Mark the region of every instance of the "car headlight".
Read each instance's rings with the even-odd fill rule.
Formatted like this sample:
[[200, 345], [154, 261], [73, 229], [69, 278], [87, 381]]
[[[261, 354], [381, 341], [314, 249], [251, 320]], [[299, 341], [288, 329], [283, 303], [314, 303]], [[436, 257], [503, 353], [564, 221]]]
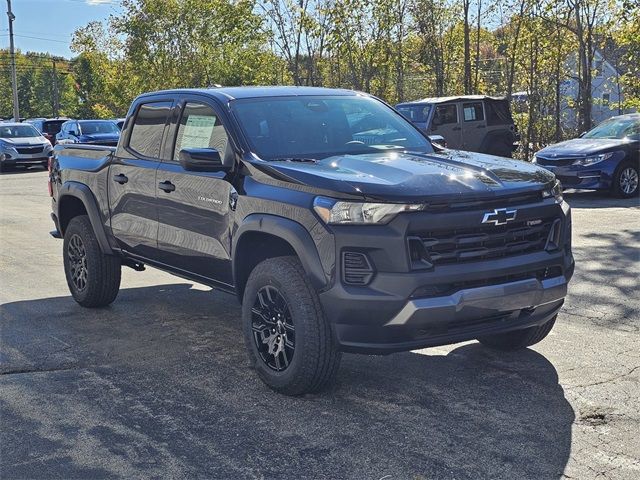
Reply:
[[563, 191], [561, 183], [558, 179], [556, 182], [550, 189], [543, 190], [543, 198], [547, 198], [554, 197], [557, 203], [562, 203], [563, 199]]
[[598, 163], [607, 159], [613, 156], [614, 152], [610, 152], [601, 154], [590, 156], [580, 159], [575, 160], [572, 165], [587, 166], [592, 165]]
[[328, 224], [386, 224], [398, 214], [404, 212], [421, 210], [425, 208], [426, 204], [401, 204], [379, 203], [371, 203], [340, 201], [325, 197], [316, 197], [313, 206], [314, 210], [323, 221]]

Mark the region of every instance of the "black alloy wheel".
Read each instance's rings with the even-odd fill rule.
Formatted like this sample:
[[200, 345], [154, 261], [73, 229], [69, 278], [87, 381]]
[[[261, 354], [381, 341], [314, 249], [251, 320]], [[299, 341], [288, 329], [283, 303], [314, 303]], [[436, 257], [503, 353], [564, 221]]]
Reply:
[[68, 254], [71, 279], [78, 292], [81, 292], [85, 290], [87, 286], [87, 275], [88, 271], [87, 266], [87, 256], [85, 247], [82, 239], [79, 235], [75, 234], [69, 239], [67, 255]]
[[276, 287], [271, 285], [266, 285], [258, 290], [254, 304], [251, 311], [252, 317], [252, 326], [253, 338], [260, 357], [265, 364], [271, 369], [278, 372], [286, 370], [292, 361], [295, 350], [295, 329], [289, 307], [284, 297]]

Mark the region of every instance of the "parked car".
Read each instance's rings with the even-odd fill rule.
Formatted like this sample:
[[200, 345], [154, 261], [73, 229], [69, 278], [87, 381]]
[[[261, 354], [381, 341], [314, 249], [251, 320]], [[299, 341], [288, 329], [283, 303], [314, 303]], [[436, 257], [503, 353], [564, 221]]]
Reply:
[[41, 165], [47, 168], [49, 158], [53, 149], [50, 142], [33, 126], [27, 123], [0, 123], [0, 170], [6, 170], [11, 167], [19, 165], [23, 166], [34, 165]]
[[64, 118], [39, 118], [37, 119], [29, 119], [25, 122], [32, 124], [46, 139], [50, 141], [52, 145], [56, 145], [56, 135], [60, 132], [62, 124], [70, 119]]
[[58, 143], [66, 144], [71, 143], [81, 143], [108, 146], [113, 146], [117, 145], [120, 135], [120, 131], [113, 120], [68, 120], [62, 124], [61, 130], [56, 136]]
[[574, 268], [570, 245], [570, 212], [553, 174], [531, 163], [451, 150], [435, 150], [423, 134], [402, 116], [374, 97], [351, 91], [304, 87], [240, 87], [165, 91], [140, 95], [133, 103], [117, 148], [80, 145], [57, 145], [49, 178], [56, 237], [64, 239], [63, 260], [68, 286], [75, 301], [88, 308], [112, 303], [119, 292], [122, 265], [142, 271], [147, 264], [235, 295], [242, 304], [244, 336], [251, 362], [261, 379], [274, 390], [293, 395], [316, 391], [329, 383], [337, 371], [342, 352], [383, 354], [475, 339], [496, 350], [521, 349], [538, 342], [548, 334], [563, 303]]
[[[519, 138], [510, 110], [509, 101], [505, 98], [480, 95], [470, 95], [455, 97], [437, 97], [398, 104], [396, 108], [399, 112], [431, 137], [437, 135], [443, 138], [447, 148], [491, 154], [504, 157], [511, 157], [517, 146]], [[431, 139], [436, 143], [442, 143], [436, 138]]]
[[533, 162], [553, 172], [566, 188], [606, 190], [617, 196], [630, 197], [638, 195], [639, 189], [640, 154], [640, 112], [613, 117], [604, 121], [588, 132], [577, 138], [546, 147], [535, 154]]

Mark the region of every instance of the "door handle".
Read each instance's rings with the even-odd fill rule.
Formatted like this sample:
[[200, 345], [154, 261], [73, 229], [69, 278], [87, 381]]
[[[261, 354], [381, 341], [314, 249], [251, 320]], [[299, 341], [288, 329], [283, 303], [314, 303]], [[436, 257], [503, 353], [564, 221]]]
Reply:
[[169, 193], [175, 190], [176, 188], [174, 184], [169, 181], [165, 181], [160, 183], [159, 184], [159, 188], [167, 193]]
[[478, 129], [487, 127], [484, 125], [478, 125], [477, 127]]
[[128, 182], [128, 177], [123, 174], [118, 174], [113, 176], [113, 180], [118, 183], [122, 185]]

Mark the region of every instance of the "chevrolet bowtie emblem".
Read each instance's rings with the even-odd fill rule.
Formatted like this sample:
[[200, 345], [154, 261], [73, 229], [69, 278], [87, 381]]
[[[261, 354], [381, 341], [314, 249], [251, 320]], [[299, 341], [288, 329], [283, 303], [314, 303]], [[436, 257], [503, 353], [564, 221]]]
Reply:
[[497, 226], [506, 224], [508, 222], [515, 220], [517, 214], [517, 210], [508, 210], [503, 208], [501, 209], [494, 209], [494, 211], [485, 213], [482, 222], [483, 224], [487, 224], [491, 223]]

